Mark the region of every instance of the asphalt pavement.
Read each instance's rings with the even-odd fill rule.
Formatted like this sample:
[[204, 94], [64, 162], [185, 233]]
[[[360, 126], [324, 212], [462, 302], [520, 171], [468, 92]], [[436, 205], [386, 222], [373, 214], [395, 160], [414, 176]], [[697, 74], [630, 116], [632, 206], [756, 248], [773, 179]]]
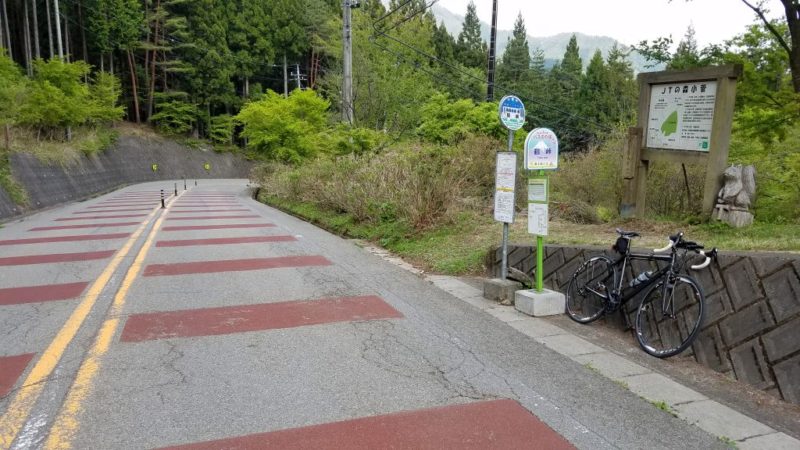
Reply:
[[246, 180], [203, 181], [160, 204], [160, 189], [172, 190], [173, 181], [138, 184], [86, 201], [51, 209], [3, 225], [0, 235], [0, 448], [372, 448], [725, 448], [737, 437], [715, 435], [681, 418], [585, 362], [542, 337], [535, 323], [523, 326], [498, 309], [491, 314], [484, 308], [357, 245], [251, 199]]

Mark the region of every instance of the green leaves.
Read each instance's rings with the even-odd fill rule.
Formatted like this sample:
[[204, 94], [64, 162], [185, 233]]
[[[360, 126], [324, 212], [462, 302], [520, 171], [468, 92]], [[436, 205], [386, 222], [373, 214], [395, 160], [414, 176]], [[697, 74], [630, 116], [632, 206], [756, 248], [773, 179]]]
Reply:
[[113, 75], [99, 75], [94, 85], [90, 86], [84, 83], [83, 79], [88, 75], [91, 66], [81, 61], [67, 63], [57, 59], [52, 59], [46, 62], [42, 60], [34, 61], [34, 77], [28, 85], [24, 101], [19, 112], [19, 123], [42, 128], [68, 127], [89, 123], [117, 120], [122, 117], [122, 110], [115, 106], [120, 91], [118, 82]]
[[421, 109], [421, 123], [416, 132], [425, 139], [436, 143], [449, 144], [454, 144], [463, 140], [471, 134], [478, 134], [501, 138], [505, 135], [505, 130], [499, 121], [497, 113], [498, 107], [497, 103], [488, 103], [475, 104], [472, 100], [466, 99], [451, 101], [447, 95], [439, 93], [433, 96]]
[[185, 134], [192, 130], [199, 114], [197, 107], [186, 100], [188, 95], [183, 92], [156, 93], [157, 107], [157, 112], [151, 117], [151, 121], [162, 131], [171, 134]]
[[247, 146], [270, 159], [296, 164], [315, 156], [321, 152], [322, 143], [318, 138], [318, 134], [323, 131], [327, 120], [326, 113], [329, 107], [328, 101], [321, 98], [313, 91], [294, 90], [288, 98], [269, 90], [261, 100], [251, 102], [246, 104], [234, 119], [243, 125], [241, 136], [247, 140]]

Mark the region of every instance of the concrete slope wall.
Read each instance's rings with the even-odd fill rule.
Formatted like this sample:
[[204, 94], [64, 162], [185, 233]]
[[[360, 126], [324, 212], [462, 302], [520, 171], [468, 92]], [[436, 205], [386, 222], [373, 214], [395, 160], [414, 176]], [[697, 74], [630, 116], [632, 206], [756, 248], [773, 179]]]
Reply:
[[[791, 403], [800, 404], [800, 255], [773, 253], [745, 253], [721, 251], [720, 256], [706, 269], [690, 273], [702, 284], [706, 298], [706, 312], [701, 331], [692, 347], [681, 355], [688, 356], [717, 371], [755, 386]], [[619, 256], [609, 249], [550, 245], [545, 248], [544, 281], [549, 288], [565, 292], [571, 276], [584, 259], [601, 253], [615, 260]], [[510, 245], [508, 265], [530, 274], [535, 271], [535, 247], [528, 245]], [[501, 252], [498, 247], [487, 254], [486, 265], [491, 276], [500, 276]], [[657, 268], [646, 261], [633, 261], [633, 273]], [[627, 303], [627, 311], [633, 324], [638, 303], [636, 298]], [[626, 282], [633, 276], [629, 271]]]
[[[77, 162], [66, 167], [42, 163], [32, 155], [23, 153], [12, 153], [10, 160], [13, 176], [25, 189], [29, 198], [29, 206], [24, 209], [12, 203], [4, 190], [0, 189], [0, 221], [26, 212], [89, 197], [127, 184], [166, 179], [177, 179], [185, 177], [190, 180], [209, 178], [247, 178], [252, 164], [240, 156], [227, 153], [218, 153], [187, 148], [171, 141], [122, 136], [110, 149], [91, 157], [83, 157]], [[210, 172], [203, 169], [206, 161], [212, 166]], [[158, 164], [158, 171], [152, 171], [152, 164]]]

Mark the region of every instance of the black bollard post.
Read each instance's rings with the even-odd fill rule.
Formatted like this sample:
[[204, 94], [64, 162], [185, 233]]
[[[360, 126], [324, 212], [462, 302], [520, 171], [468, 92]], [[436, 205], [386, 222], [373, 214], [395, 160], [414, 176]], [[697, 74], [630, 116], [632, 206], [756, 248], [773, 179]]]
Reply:
[[197, 180], [195, 180], [194, 183], [195, 186], [197, 186]]
[[183, 179], [184, 185], [184, 190], [188, 189], [187, 188], [186, 184], [186, 180], [185, 178]]
[[164, 190], [162, 188], [160, 192], [161, 198], [161, 207], [162, 209], [165, 208]]
[[174, 195], [176, 196], [178, 195], [177, 184], [178, 183], [174, 183]]

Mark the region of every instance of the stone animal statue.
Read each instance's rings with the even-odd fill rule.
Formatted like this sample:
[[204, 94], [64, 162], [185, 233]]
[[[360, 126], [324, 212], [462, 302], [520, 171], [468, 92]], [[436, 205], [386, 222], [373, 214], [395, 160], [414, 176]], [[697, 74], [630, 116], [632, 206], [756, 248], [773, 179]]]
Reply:
[[719, 204], [745, 209], [749, 209], [755, 198], [756, 189], [755, 186], [755, 168], [751, 166], [732, 165], [724, 171], [723, 175], [724, 187], [719, 191], [717, 202]]

